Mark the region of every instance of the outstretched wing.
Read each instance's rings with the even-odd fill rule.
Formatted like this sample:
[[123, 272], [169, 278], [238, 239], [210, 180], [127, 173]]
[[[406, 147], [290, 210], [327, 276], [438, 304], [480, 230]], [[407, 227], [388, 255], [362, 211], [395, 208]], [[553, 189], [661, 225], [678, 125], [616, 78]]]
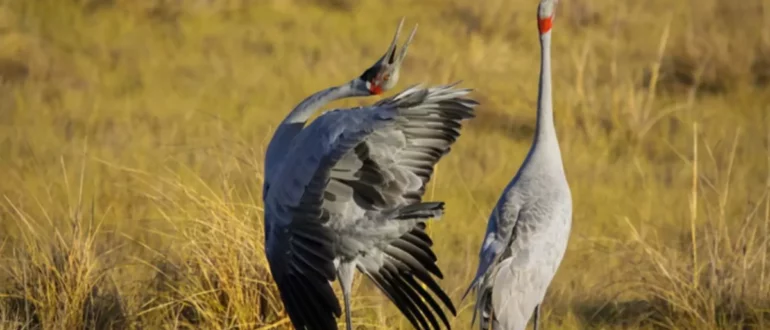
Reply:
[[[333, 169], [324, 207], [334, 212], [348, 212], [352, 209], [364, 211], [367, 215], [364, 220], [353, 224], [358, 234], [341, 237], [345, 244], [359, 250], [348, 253], [358, 253], [358, 269], [369, 277], [417, 329], [440, 328], [439, 321], [450, 327], [448, 319], [437, 301], [441, 302], [454, 316], [457, 312], [449, 297], [432, 277], [444, 278], [437, 264], [436, 254], [431, 250], [432, 240], [424, 231], [424, 221], [443, 214], [443, 202], [422, 202], [422, 198], [437, 162], [448, 153], [459, 136], [463, 121], [473, 117], [476, 102], [465, 97], [471, 90], [455, 88], [451, 85], [424, 89], [412, 87], [393, 97], [378, 102], [376, 106], [392, 106], [400, 109], [394, 123], [377, 129], [346, 155]], [[386, 222], [371, 220], [383, 218]], [[358, 219], [348, 217], [348, 222]]]
[[[441, 278], [434, 253], [430, 249], [430, 239], [418, 226], [420, 222], [443, 213], [443, 203], [420, 203], [436, 162], [447, 153], [459, 134], [461, 120], [472, 117], [476, 102], [463, 97], [470, 91], [443, 86], [429, 89], [411, 88], [372, 107], [328, 112], [318, 118], [298, 136], [267, 196], [266, 213], [270, 213], [267, 248], [272, 271], [293, 323], [298, 327], [332, 323], [340, 308], [327, 281], [333, 281], [335, 252], [362, 258], [369, 276], [387, 276], [387, 282], [374, 280], [417, 328], [416, 320], [427, 329], [424, 316], [438, 329], [435, 316], [427, 309], [426, 301], [447, 325], [446, 317], [436, 303], [417, 281], [423, 282], [456, 314], [451, 301], [431, 277], [431, 273]], [[334, 251], [335, 239], [340, 239], [343, 251]], [[395, 221], [384, 226], [384, 221]]]
[[326, 191], [327, 197], [323, 206], [333, 213], [344, 213], [353, 205], [367, 211], [392, 210], [421, 201], [425, 188], [431, 177], [437, 162], [451, 150], [451, 146], [459, 136], [463, 121], [474, 117], [474, 107], [479, 103], [465, 97], [471, 90], [454, 88], [454, 84], [424, 89], [418, 86], [411, 87], [393, 97], [384, 99], [374, 105], [375, 107], [398, 108], [398, 114], [393, 124], [377, 129], [339, 161], [332, 170], [330, 184]]
[[299, 329], [337, 329], [335, 318], [341, 316], [341, 308], [329, 282], [334, 280], [336, 273], [334, 244], [337, 236], [326, 224], [330, 218], [329, 212], [323, 208], [325, 187], [328, 183], [332, 166], [351, 149], [376, 128], [386, 124], [395, 118], [395, 108], [379, 108], [328, 112], [309, 125], [297, 138], [298, 142], [286, 157], [283, 167], [274, 179], [266, 200], [266, 221], [270, 228], [266, 234], [266, 251], [271, 270], [287, 312], [294, 326]]

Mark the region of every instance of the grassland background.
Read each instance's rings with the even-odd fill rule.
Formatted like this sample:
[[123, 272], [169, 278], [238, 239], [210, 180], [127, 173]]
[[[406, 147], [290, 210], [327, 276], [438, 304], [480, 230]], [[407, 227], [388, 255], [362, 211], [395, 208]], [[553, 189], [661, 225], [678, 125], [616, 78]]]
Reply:
[[[476, 267], [476, 254], [490, 209], [524, 157], [534, 129], [539, 51], [534, 19], [536, 0], [265, 0], [261, 1], [67, 0], [0, 0], [0, 258], [0, 328], [197, 328], [284, 329], [288, 323], [269, 278], [261, 244], [261, 164], [267, 139], [283, 116], [306, 95], [357, 76], [383, 52], [400, 17], [421, 25], [403, 68], [399, 89], [415, 83], [439, 84], [462, 79], [482, 105], [451, 154], [440, 163], [428, 197], [448, 202], [447, 216], [430, 227], [445, 279], [441, 282], [461, 309], [453, 328], [468, 329], [472, 301], [458, 302]], [[553, 46], [556, 122], [575, 206], [573, 232], [566, 257], [551, 287], [544, 306], [544, 329], [602, 328], [754, 329], [770, 327], [770, 2], [759, 0], [624, 1], [610, 0], [562, 0], [557, 10]], [[354, 317], [362, 329], [409, 329], [408, 324], [374, 288], [357, 280]], [[376, 98], [339, 101], [332, 108], [374, 102]]]

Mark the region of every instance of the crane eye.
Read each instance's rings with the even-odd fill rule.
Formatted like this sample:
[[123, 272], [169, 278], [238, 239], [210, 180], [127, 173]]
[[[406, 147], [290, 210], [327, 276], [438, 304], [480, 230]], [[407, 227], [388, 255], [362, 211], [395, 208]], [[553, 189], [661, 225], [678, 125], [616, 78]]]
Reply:
[[383, 75], [382, 78], [383, 81], [386, 81], [390, 79], [390, 74], [387, 73]]

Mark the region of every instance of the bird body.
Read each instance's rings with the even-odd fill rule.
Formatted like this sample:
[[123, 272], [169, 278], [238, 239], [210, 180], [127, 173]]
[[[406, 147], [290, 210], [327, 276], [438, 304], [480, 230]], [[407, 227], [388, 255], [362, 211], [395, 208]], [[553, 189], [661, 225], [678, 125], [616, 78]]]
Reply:
[[[459, 136], [463, 121], [472, 117], [476, 102], [465, 97], [470, 91], [449, 85], [429, 88], [413, 87], [371, 106], [325, 112], [305, 127], [309, 114], [301, 107], [291, 112], [277, 131], [267, 153], [266, 178], [263, 195], [265, 210], [265, 246], [267, 258], [286, 310], [296, 329], [337, 329], [335, 318], [341, 316], [341, 308], [330, 284], [339, 276], [344, 299], [347, 329], [351, 329], [350, 296], [355, 268], [367, 276], [400, 310], [417, 329], [440, 329], [439, 319], [449, 328], [449, 321], [434, 296], [452, 313], [457, 314], [450, 299], [432, 277], [443, 277], [431, 247], [432, 241], [424, 231], [426, 220], [440, 217], [444, 210], [444, 202], [423, 202], [422, 197], [435, 165], [449, 150]], [[316, 101], [341, 96], [375, 94], [392, 86], [404, 53], [394, 61], [395, 47], [392, 43], [387, 53], [374, 67], [378, 72], [366, 71], [360, 78], [310, 97], [302, 103], [315, 108]], [[390, 63], [393, 67], [382, 67], [382, 63]]]
[[480, 260], [476, 276], [466, 294], [473, 288], [476, 292], [476, 299], [473, 323], [477, 313], [481, 314], [480, 329], [524, 330], [533, 313], [537, 329], [539, 318], [539, 309], [548, 288], [564, 256], [568, 243], [572, 219], [572, 202], [570, 189], [565, 174], [553, 120], [550, 49], [552, 20], [556, 0], [541, 0], [538, 10], [538, 22], [541, 44], [541, 71], [539, 88], [536, 130], [532, 145], [518, 172], [506, 187], [490, 215], [485, 236], [479, 255]]
[[[489, 220], [503, 224], [515, 223], [511, 229], [497, 231], [500, 235], [491, 235], [485, 242], [489, 249], [482, 253], [493, 253], [500, 260], [484, 275], [482, 292], [489, 292], [488, 300], [480, 299], [479, 303], [489, 305], [482, 309], [482, 317], [493, 313], [496, 326], [482, 328], [501, 329], [524, 329], [536, 308], [540, 305], [564, 255], [569, 237], [571, 225], [571, 199], [565, 182], [556, 178], [531, 177], [522, 172], [517, 185], [518, 189], [507, 189]], [[508, 234], [508, 239], [503, 238], [504, 233]]]

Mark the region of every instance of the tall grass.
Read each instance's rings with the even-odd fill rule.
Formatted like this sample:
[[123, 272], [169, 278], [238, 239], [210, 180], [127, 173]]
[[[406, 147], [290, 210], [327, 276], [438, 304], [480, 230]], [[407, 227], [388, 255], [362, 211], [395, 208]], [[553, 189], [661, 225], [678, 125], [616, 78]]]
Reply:
[[[535, 1], [408, 0], [378, 1], [321, 0], [209, 1], [0, 0], [0, 301], [0, 329], [125, 328], [288, 329], [290, 325], [269, 274], [262, 247], [261, 164], [267, 139], [288, 110], [310, 93], [357, 76], [382, 53], [400, 17], [421, 25], [404, 66], [400, 85], [445, 83], [462, 79], [482, 104], [450, 155], [443, 159], [429, 190], [432, 199], [447, 201], [447, 215], [429, 227], [445, 278], [441, 283], [457, 302], [476, 269], [476, 255], [490, 209], [524, 157], [534, 130], [538, 51], [534, 19]], [[770, 92], [770, 6], [760, 0], [645, 1], [573, 0], [559, 3], [553, 42], [556, 123], [575, 206], [573, 231], [568, 252], [544, 303], [544, 328], [659, 329], [760, 329], [770, 324]], [[359, 329], [409, 329], [408, 323], [372, 285], [362, 278], [356, 281], [353, 316]], [[471, 300], [459, 304], [454, 329], [469, 327]], [[375, 98], [339, 101], [333, 107], [367, 104]]]

